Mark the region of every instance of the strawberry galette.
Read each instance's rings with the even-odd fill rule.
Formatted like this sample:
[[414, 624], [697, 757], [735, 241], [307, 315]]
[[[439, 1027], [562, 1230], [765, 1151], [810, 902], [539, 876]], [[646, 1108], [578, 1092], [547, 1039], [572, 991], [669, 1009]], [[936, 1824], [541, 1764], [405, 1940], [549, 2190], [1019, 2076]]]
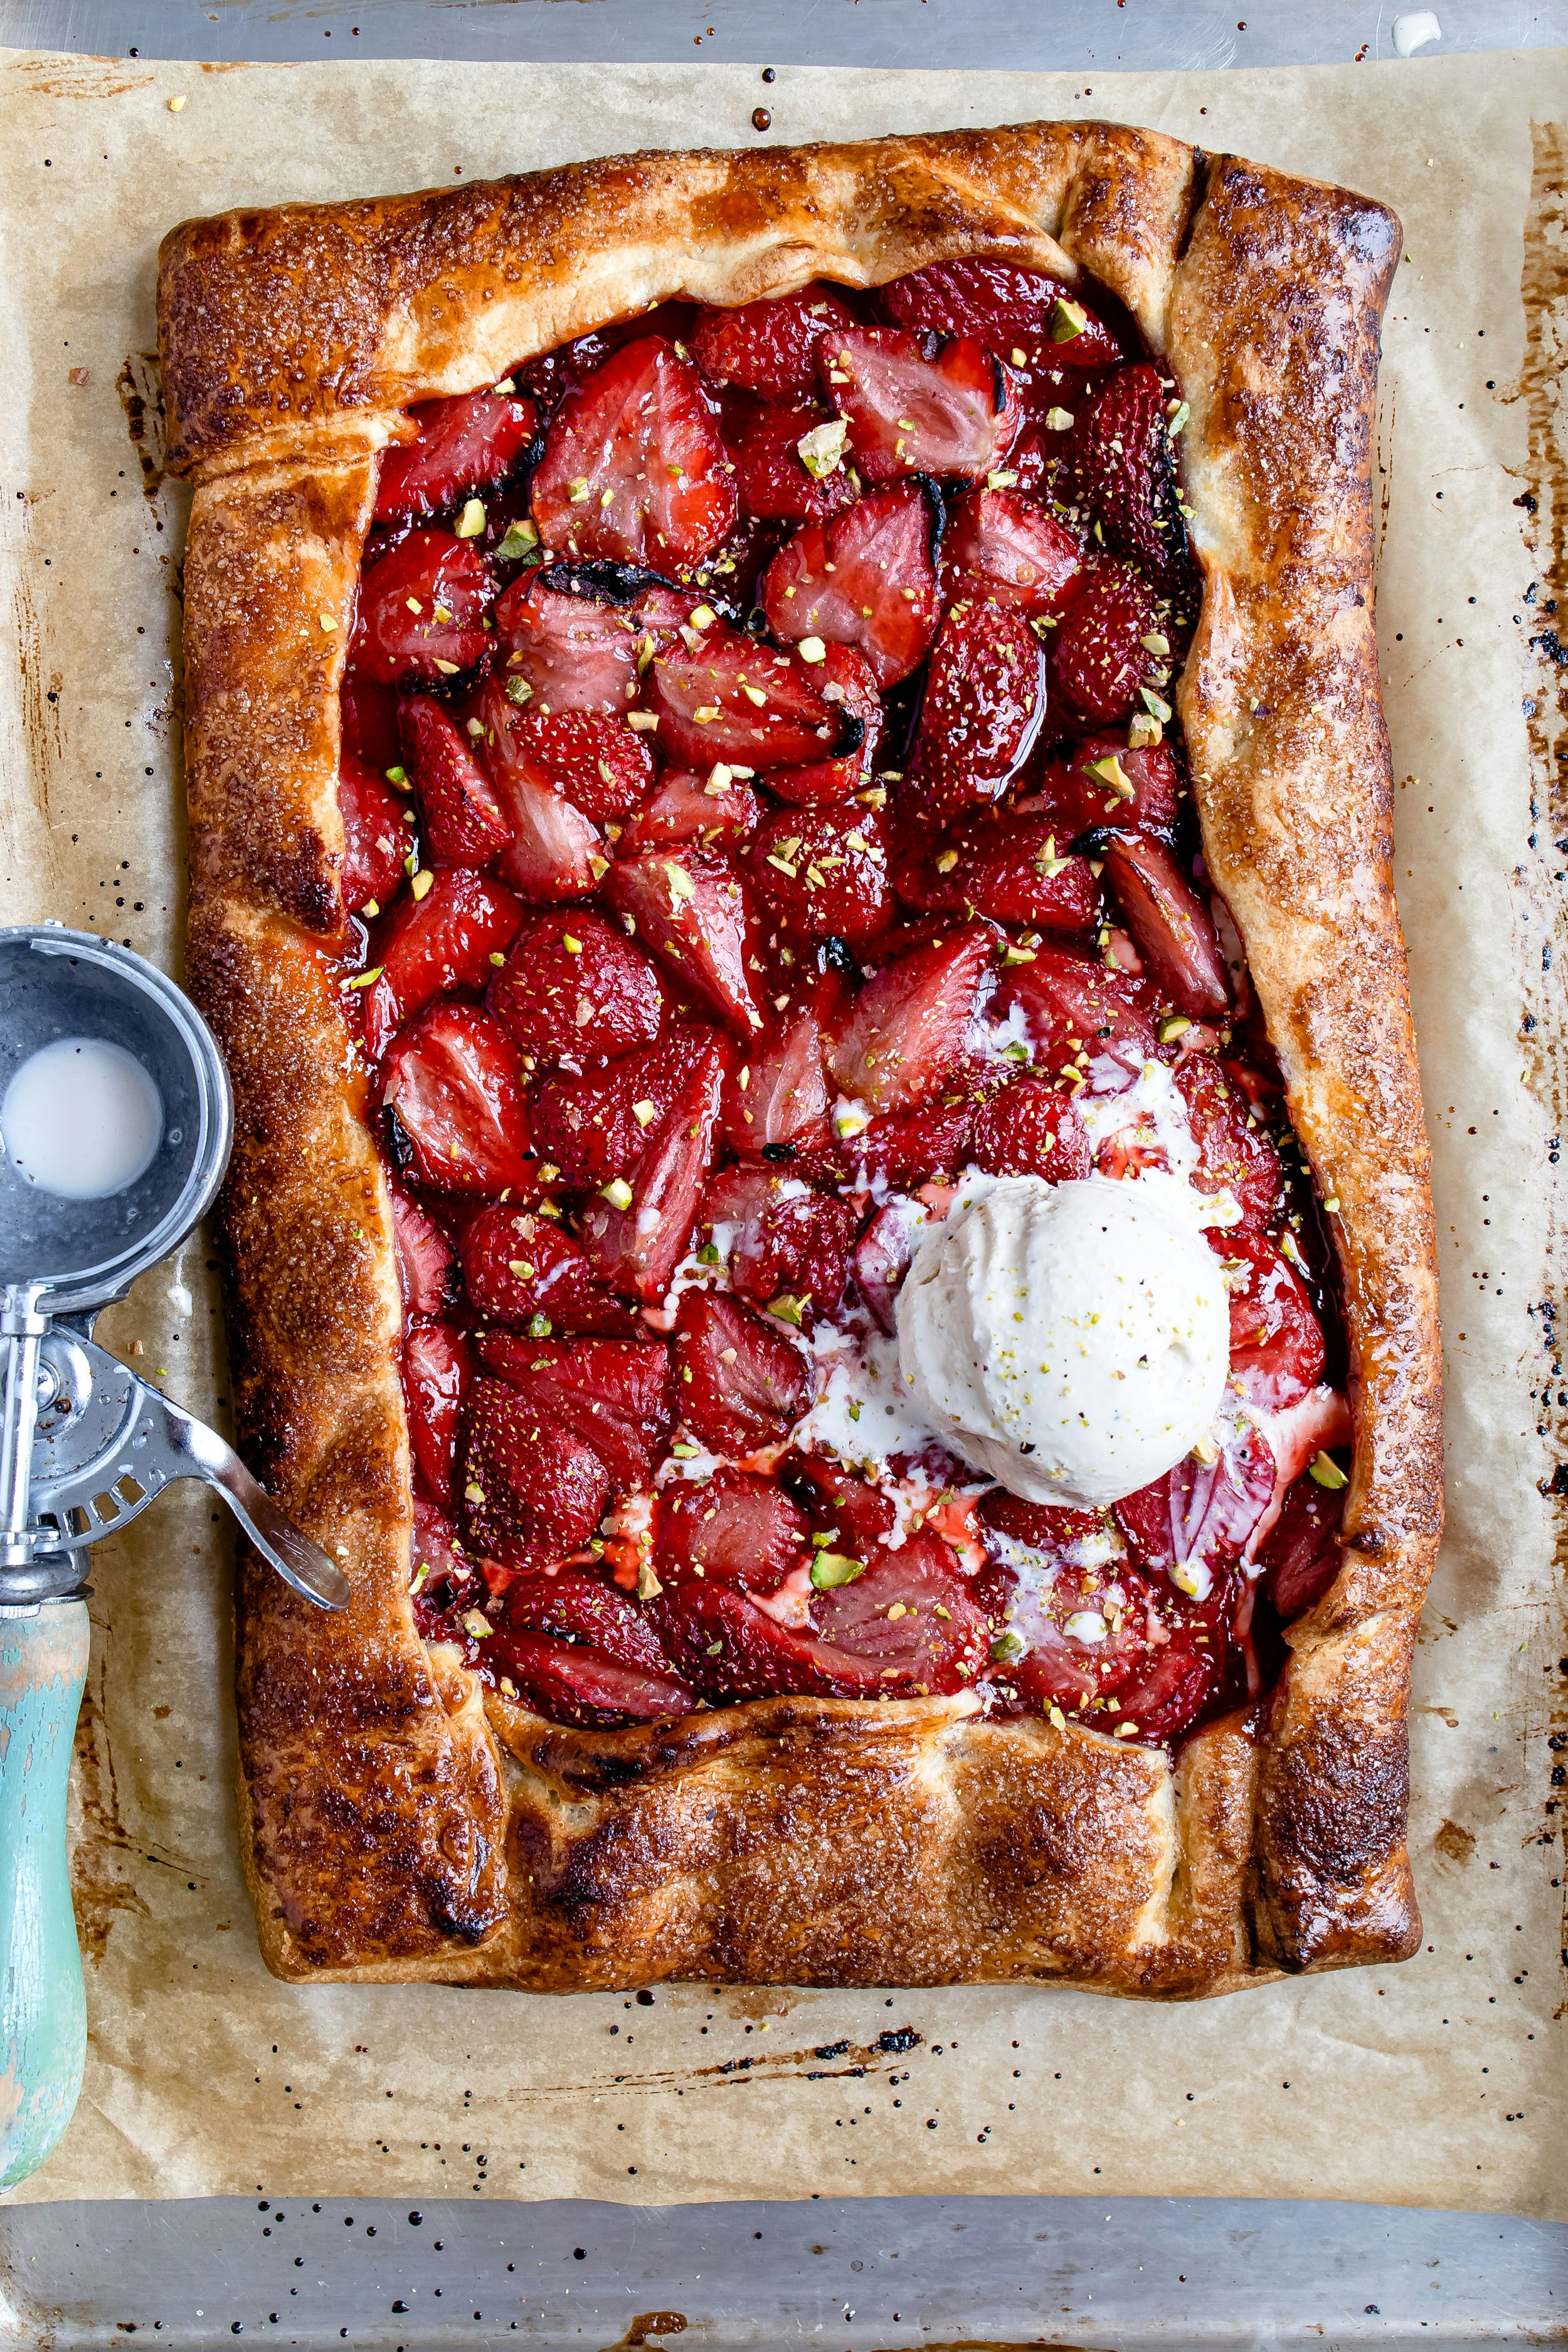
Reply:
[[442, 194], [191, 224], [165, 245], [161, 302], [176, 461], [197, 478], [186, 574], [195, 986], [232, 1060], [241, 1130], [225, 1211], [243, 1425], [266, 1474], [349, 1568], [356, 1604], [334, 1625], [244, 1571], [239, 1664], [247, 1850], [268, 1963], [298, 1978], [435, 1976], [566, 1989], [689, 1975], [847, 1982], [1049, 1976], [1121, 1991], [1191, 1992], [1409, 1950], [1418, 1929], [1404, 1850], [1404, 1707], [1413, 1628], [1439, 1522], [1436, 1357], [1425, 1149], [1387, 848], [1389, 791], [1373, 646], [1366, 465], [1378, 320], [1398, 231], [1364, 201], [1109, 126], [1047, 126], [847, 149], [637, 159]]

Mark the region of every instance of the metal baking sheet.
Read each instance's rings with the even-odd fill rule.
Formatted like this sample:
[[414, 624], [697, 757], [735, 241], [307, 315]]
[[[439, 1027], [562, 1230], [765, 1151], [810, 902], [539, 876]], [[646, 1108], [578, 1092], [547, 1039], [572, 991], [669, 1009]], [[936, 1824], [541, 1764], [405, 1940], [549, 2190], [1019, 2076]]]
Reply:
[[1023, 2352], [1026, 2346], [1198, 2352], [1241, 2347], [1544, 2344], [1568, 2337], [1568, 2226], [1480, 2215], [1295, 2202], [935, 2197], [631, 2208], [581, 2200], [468, 2207], [454, 2202], [205, 2200], [159, 2205], [59, 2203], [0, 2214], [0, 2272], [11, 2298], [9, 2342], [53, 2352], [152, 2338], [163, 2347], [211, 2347], [240, 2336], [316, 2352], [423, 2352], [437, 2346], [668, 2347], [687, 2336], [708, 2351], [816, 2344], [839, 2352], [899, 2352], [918, 2346]]

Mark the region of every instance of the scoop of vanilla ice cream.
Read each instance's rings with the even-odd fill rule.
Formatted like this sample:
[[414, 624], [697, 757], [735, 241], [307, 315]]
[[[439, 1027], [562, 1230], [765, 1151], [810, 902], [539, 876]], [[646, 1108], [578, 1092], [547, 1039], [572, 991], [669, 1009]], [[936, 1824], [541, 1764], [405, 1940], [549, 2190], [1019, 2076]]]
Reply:
[[1152, 1171], [1132, 1181], [1098, 1176], [1052, 1186], [1036, 1176], [971, 1180], [951, 1214], [922, 1241], [896, 1302], [899, 1357], [906, 1394], [961, 1458], [1029, 1502], [1101, 1507], [1147, 1485], [1178, 1462], [1211, 1427], [1222, 1400], [1228, 1363], [1228, 1313], [1222, 1268], [1187, 1210], [1177, 1181]]

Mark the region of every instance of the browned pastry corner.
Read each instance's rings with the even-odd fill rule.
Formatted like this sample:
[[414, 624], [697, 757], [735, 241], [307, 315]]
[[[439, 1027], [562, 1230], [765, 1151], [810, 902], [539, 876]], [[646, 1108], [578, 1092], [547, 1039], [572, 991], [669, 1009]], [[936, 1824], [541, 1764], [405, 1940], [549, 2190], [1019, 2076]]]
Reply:
[[[1405, 1957], [1420, 1938], [1405, 1844], [1409, 1662], [1441, 1518], [1439, 1355], [1427, 1160], [1391, 862], [1392, 793], [1373, 640], [1369, 473], [1380, 317], [1400, 248], [1398, 223], [1373, 202], [1119, 125], [1050, 124], [755, 153], [647, 154], [425, 194], [232, 215], [176, 228], [163, 247], [158, 309], [174, 468], [195, 482], [185, 581], [186, 747], [193, 837], [188, 982], [224, 1045], [236, 1085], [237, 1139], [222, 1212], [242, 1442], [260, 1474], [350, 1572], [352, 1612], [325, 1619], [253, 1567], [238, 1581], [239, 1696], [246, 1858], [268, 1965], [293, 1980], [439, 1979], [567, 1990], [694, 1977], [835, 1984], [1051, 1979], [1121, 1994], [1196, 1996], [1298, 1970]], [[1205, 609], [1179, 689], [1209, 866], [1236, 919], [1311, 1168], [1337, 1206], [1356, 1452], [1342, 1573], [1289, 1637], [1292, 1655], [1272, 1701], [1203, 1729], [1177, 1761], [1073, 1725], [984, 1720], [970, 1700], [763, 1700], [662, 1726], [598, 1733], [553, 1727], [426, 1656], [406, 1595], [411, 1496], [389, 1204], [329, 989], [341, 924], [337, 696], [379, 458], [412, 403], [486, 385], [524, 358], [677, 292], [730, 305], [821, 278], [863, 288], [953, 257], [1017, 259], [1070, 279], [1088, 269], [1122, 299], [1192, 404], [1182, 448]]]

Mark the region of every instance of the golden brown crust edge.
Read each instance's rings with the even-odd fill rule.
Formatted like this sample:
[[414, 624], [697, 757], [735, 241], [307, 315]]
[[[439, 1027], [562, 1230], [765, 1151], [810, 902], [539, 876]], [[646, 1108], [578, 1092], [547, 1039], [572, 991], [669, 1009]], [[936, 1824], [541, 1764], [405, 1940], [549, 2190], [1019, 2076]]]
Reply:
[[[1134, 1994], [1210, 1994], [1292, 1969], [1404, 1956], [1420, 1934], [1405, 1846], [1406, 1696], [1414, 1632], [1441, 1519], [1438, 1354], [1425, 1140], [1389, 855], [1392, 793], [1372, 636], [1369, 464], [1379, 318], [1399, 246], [1397, 224], [1375, 204], [1114, 125], [1041, 125], [834, 148], [619, 159], [488, 186], [187, 224], [164, 241], [159, 309], [175, 466], [197, 478], [186, 571], [187, 740], [193, 856], [189, 980], [230, 1056], [240, 1122], [223, 1214], [242, 1435], [260, 1470], [350, 1570], [354, 1609], [331, 1623], [249, 1566], [238, 1590], [244, 1849], [268, 1965], [296, 1980], [435, 1977], [563, 1990], [689, 1977], [850, 1983], [1042, 1979]], [[956, 1702], [763, 1701], [661, 1728], [593, 1735], [548, 1726], [425, 1658], [406, 1602], [408, 1485], [388, 1209], [324, 972], [337, 923], [336, 691], [376, 463], [411, 400], [479, 385], [528, 353], [679, 289], [732, 302], [821, 277], [870, 284], [959, 253], [1089, 269], [1122, 298], [1193, 403], [1184, 462], [1205, 586], [1204, 625], [1180, 688], [1209, 861], [1237, 919], [1310, 1160], [1339, 1206], [1357, 1440], [1345, 1572], [1293, 1636], [1291, 1665], [1263, 1718], [1210, 1726], [1178, 1763], [1075, 1727], [984, 1723]]]

